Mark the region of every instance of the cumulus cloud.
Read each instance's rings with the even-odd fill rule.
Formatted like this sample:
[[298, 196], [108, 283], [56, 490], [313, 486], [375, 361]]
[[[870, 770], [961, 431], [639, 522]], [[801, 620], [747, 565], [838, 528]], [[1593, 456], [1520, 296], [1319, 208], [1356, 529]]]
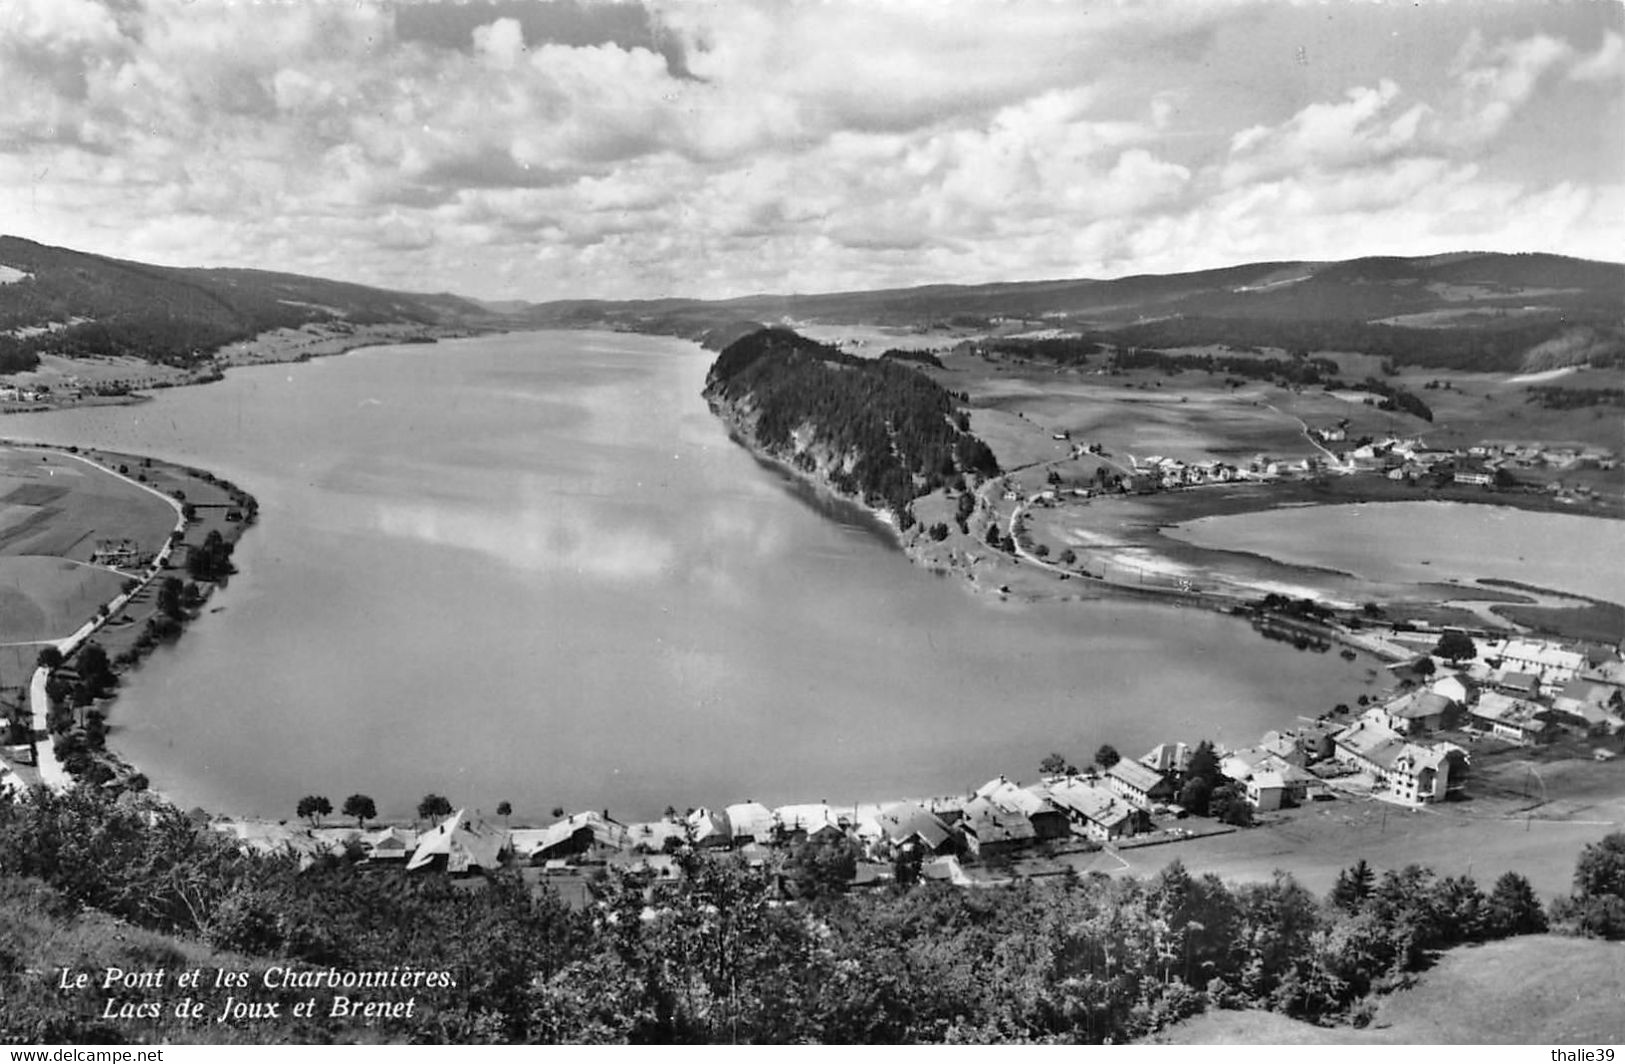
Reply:
[[1457, 143], [1476, 144], [1487, 141], [1500, 133], [1512, 116], [1532, 95], [1546, 72], [1573, 54], [1573, 49], [1567, 42], [1542, 34], [1523, 39], [1504, 40], [1492, 45], [1487, 44], [1476, 29], [1463, 45], [1450, 70], [1459, 85], [1456, 114], [1442, 132]]
[[[1524, 181], [1507, 135], [1530, 108], [1565, 108], [1562, 126], [1522, 128], [1556, 159], [1577, 139], [1607, 136], [1595, 94], [1618, 80], [1623, 37], [1552, 8], [1549, 27], [1510, 33], [1472, 17], [1357, 76], [1237, 89], [1267, 73], [1254, 38], [1263, 8], [1249, 5], [919, 4], [650, 3], [638, 10], [494, 3], [244, 5], [223, 0], [13, 0], [0, 22], [0, 213], [27, 236], [141, 259], [276, 266], [407, 288], [451, 288], [489, 297], [709, 295], [1189, 268], [1256, 256], [1354, 254], [1423, 241], [1572, 250], [1621, 231], [1606, 215], [1625, 174]], [[1509, 215], [1470, 216], [1432, 193], [1445, 187], [1462, 202], [1555, 212], [1545, 232]]]
[[1225, 172], [1225, 184], [1233, 186], [1311, 168], [1334, 169], [1373, 162], [1397, 154], [1414, 144], [1428, 108], [1420, 102], [1404, 106], [1400, 86], [1388, 78], [1375, 85], [1350, 88], [1341, 101], [1310, 104], [1279, 127], [1251, 126], [1231, 138], [1231, 160]]

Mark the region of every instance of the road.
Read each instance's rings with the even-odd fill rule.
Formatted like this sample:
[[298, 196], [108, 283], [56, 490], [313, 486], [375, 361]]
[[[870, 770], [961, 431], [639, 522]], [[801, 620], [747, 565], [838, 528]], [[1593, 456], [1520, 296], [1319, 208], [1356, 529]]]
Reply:
[[[50, 701], [46, 690], [51, 670], [40, 666], [34, 672], [30, 687], [31, 727], [36, 737], [35, 746], [39, 756], [36, 768], [43, 785], [58, 791], [70, 789], [74, 781], [56, 755], [49, 731]], [[39, 642], [40, 646], [54, 646], [66, 658], [159, 574], [172, 551], [172, 543], [167, 540], [144, 574], [138, 578], [136, 587], [121, 594], [107, 604], [107, 611], [92, 619], [67, 638]], [[165, 500], [177, 513], [176, 532], [184, 532], [186, 525], [182, 504], [160, 491], [81, 455], [63, 452], [66, 457], [73, 458], [97, 470], [149, 492]]]

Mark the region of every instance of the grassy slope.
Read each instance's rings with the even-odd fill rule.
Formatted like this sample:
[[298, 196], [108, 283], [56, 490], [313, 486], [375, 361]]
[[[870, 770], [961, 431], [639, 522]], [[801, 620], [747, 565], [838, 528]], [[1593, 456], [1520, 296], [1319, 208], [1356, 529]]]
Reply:
[[1323, 1028], [1263, 1012], [1216, 1012], [1193, 1018], [1152, 1040], [1164, 1044], [1607, 1044], [1625, 1041], [1625, 944], [1547, 936], [1514, 939], [1451, 951], [1412, 988], [1397, 992], [1382, 1001], [1371, 1025], [1367, 1029]]

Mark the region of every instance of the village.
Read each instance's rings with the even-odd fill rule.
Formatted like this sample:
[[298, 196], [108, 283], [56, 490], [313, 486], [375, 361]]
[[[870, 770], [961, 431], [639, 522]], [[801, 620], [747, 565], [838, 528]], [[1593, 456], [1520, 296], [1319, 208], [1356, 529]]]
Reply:
[[1387, 692], [1266, 733], [1250, 746], [1228, 749], [1181, 741], [1162, 743], [1137, 758], [1120, 758], [1106, 746], [1083, 771], [1052, 753], [1035, 782], [1025, 784], [1001, 775], [963, 794], [883, 803], [834, 804], [824, 800], [771, 807], [749, 799], [718, 809], [668, 810], [658, 821], [620, 822], [606, 810], [580, 810], [543, 827], [510, 827], [475, 810], [460, 809], [429, 825], [325, 826], [215, 818], [208, 825], [259, 852], [292, 854], [307, 866], [327, 856], [349, 858], [362, 866], [472, 876], [506, 866], [522, 867], [530, 880], [584, 900], [589, 880], [614, 868], [654, 886], [682, 876], [681, 850], [729, 851], [752, 866], [782, 869], [806, 845], [834, 847], [852, 854], [850, 886], [873, 886], [916, 877], [970, 887], [998, 885], [1025, 876], [1065, 873], [1078, 855], [1113, 855], [1155, 845], [1163, 862], [1175, 859], [1182, 841], [1235, 833], [1297, 808], [1333, 802], [1375, 802], [1402, 812], [1466, 800], [1474, 787], [1473, 761], [1480, 754], [1567, 743], [1568, 756], [1614, 761], [1625, 738], [1625, 663], [1616, 647], [1567, 645], [1526, 639], [1478, 640], [1452, 629], [1390, 669], [1394, 681]]
[[1145, 493], [1247, 481], [1263, 483], [1308, 478], [1324, 474], [1376, 474], [1397, 482], [1465, 485], [1486, 488], [1532, 488], [1571, 503], [1598, 498], [1587, 478], [1574, 479], [1572, 475], [1590, 471], [1615, 471], [1619, 457], [1608, 448], [1572, 443], [1489, 439], [1460, 448], [1431, 447], [1420, 436], [1349, 439], [1346, 420], [1320, 428], [1306, 428], [1305, 434], [1321, 453], [1294, 459], [1262, 453], [1244, 461], [1190, 460], [1156, 454], [1124, 456], [1126, 462], [1115, 462], [1100, 443], [1072, 443], [1070, 431], [1053, 432], [1052, 439], [1070, 445], [1070, 460], [1104, 459], [1124, 470], [1113, 476], [1101, 465], [1090, 483], [1072, 483], [1051, 467], [1045, 486], [1024, 494], [1014, 478], [1004, 478], [1004, 500], [1053, 503], [1063, 494], [1084, 499], [1103, 490]]

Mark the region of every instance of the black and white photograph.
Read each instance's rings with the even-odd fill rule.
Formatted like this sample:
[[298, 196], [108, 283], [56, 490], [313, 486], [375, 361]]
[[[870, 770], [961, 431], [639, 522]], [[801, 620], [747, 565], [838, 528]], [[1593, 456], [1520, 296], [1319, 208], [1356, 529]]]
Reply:
[[17, 1060], [187, 1062], [185, 1046], [832, 1044], [1244, 1046], [1288, 1046], [1524, 1046], [1516, 1060], [1611, 1064], [1625, 1037], [1625, 3], [1593, 0], [0, 0], [0, 1038]]

